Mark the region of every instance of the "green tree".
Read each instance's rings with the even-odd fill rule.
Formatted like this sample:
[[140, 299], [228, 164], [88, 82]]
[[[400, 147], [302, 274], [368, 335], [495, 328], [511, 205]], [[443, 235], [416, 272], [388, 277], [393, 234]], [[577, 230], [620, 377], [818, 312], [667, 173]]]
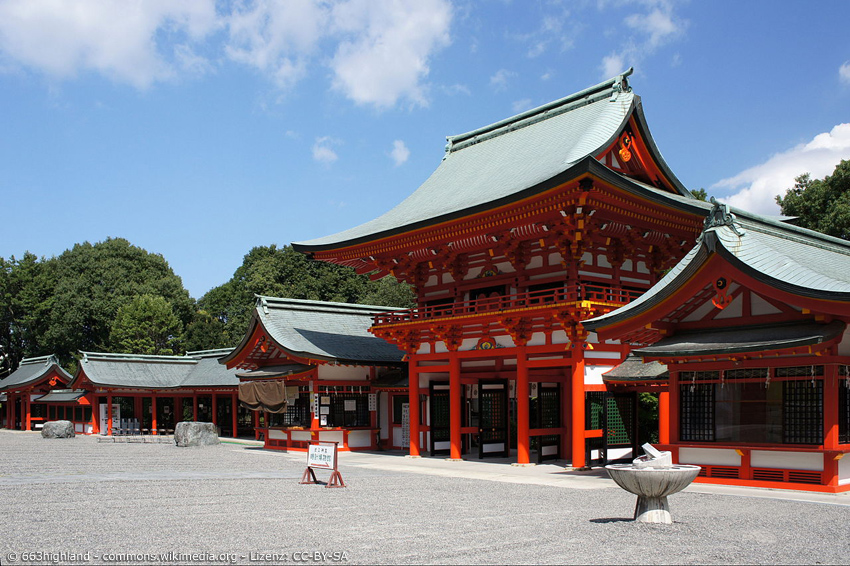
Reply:
[[40, 260], [33, 254], [26, 252], [20, 261], [13, 256], [9, 259], [0, 258], [0, 346], [7, 357], [3, 368], [4, 372], [16, 368], [22, 358], [50, 354], [43, 346], [43, 337], [48, 327], [48, 320], [52, 305], [52, 295], [55, 284], [55, 276], [50, 264]]
[[110, 341], [114, 349], [123, 353], [161, 355], [170, 355], [180, 353], [183, 324], [175, 314], [171, 303], [161, 296], [145, 294], [137, 296], [119, 308], [111, 328]]
[[279, 247], [272, 245], [255, 247], [246, 254], [241, 265], [235, 272], [230, 281], [211, 290], [198, 300], [198, 307], [220, 323], [220, 334], [215, 333], [215, 323], [208, 324], [206, 331], [202, 336], [198, 328], [198, 340], [192, 339], [192, 346], [201, 349], [217, 347], [221, 344], [234, 347], [243, 337], [255, 305], [255, 295], [259, 295], [325, 301], [385, 305], [389, 307], [406, 308], [413, 306], [413, 294], [408, 285], [400, 283], [391, 277], [372, 282], [366, 275], [357, 275], [352, 268], [312, 260], [288, 246]]
[[698, 188], [700, 189], [690, 190], [691, 194], [698, 200], [703, 201], [708, 201], [708, 194], [704, 188]]
[[850, 240], [850, 160], [842, 160], [835, 169], [832, 175], [813, 180], [808, 173], [796, 177], [794, 187], [786, 191], [784, 197], [777, 196], [776, 200], [783, 215], [796, 217], [795, 224], [833, 236]]
[[170, 303], [178, 320], [185, 326], [193, 319], [195, 307], [180, 278], [175, 274], [162, 256], [132, 245], [127, 240], [116, 238], [94, 244], [86, 243], [76, 245], [59, 256], [48, 261], [56, 281], [51, 300], [51, 309], [47, 328], [41, 345], [44, 351], [57, 354], [63, 363], [70, 364], [76, 351], [109, 351], [119, 347], [110, 340], [113, 322], [120, 308], [142, 294], [162, 297]]
[[232, 346], [238, 342], [238, 338], [234, 343], [234, 340], [227, 331], [225, 323], [203, 310], [197, 310], [193, 320], [186, 328], [184, 334], [184, 346], [186, 351], [195, 351], [224, 348]]

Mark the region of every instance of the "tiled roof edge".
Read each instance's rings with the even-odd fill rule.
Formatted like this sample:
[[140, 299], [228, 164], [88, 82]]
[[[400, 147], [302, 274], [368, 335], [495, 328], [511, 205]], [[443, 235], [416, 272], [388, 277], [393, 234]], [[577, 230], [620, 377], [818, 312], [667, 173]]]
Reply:
[[634, 70], [630, 68], [623, 73], [586, 89], [494, 123], [466, 133], [447, 137], [447, 153], [459, 150], [485, 140], [569, 111], [577, 107], [623, 92], [631, 92], [626, 79]]

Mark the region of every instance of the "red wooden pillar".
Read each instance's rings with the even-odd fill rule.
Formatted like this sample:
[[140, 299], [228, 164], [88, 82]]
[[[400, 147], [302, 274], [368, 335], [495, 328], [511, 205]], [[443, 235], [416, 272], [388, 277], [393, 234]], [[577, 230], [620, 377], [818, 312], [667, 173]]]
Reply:
[[14, 427], [14, 399], [12, 393], [7, 393], [6, 409], [7, 427], [5, 427], [11, 431]]
[[659, 429], [659, 443], [664, 444], [669, 444], [670, 440], [670, 393], [667, 391], [663, 391], [659, 393], [658, 415]]
[[573, 344], [572, 356], [573, 360], [571, 382], [571, 435], [572, 467], [577, 468], [582, 468], [586, 466], [585, 453], [585, 391], [584, 378], [585, 372], [584, 343], [578, 342]]
[[154, 394], [151, 398], [151, 406], [152, 424], [151, 429], [152, 427], [152, 434], [157, 434], [157, 430], [158, 426], [157, 421], [157, 398]]
[[197, 422], [198, 420], [198, 397], [196, 393], [194, 393], [192, 398], [193, 402], [193, 422]]
[[668, 389], [669, 393], [669, 429], [668, 433], [670, 438], [670, 442], [675, 443], [679, 441], [680, 390], [679, 379], [679, 372], [671, 370], [669, 373], [669, 385]]
[[[313, 394], [312, 400], [316, 400], [311, 407], [311, 412], [312, 416], [311, 421], [311, 429], [315, 430], [319, 428], [320, 424], [320, 416], [318, 412], [313, 411], [313, 408], [319, 407], [320, 392], [318, 379], [313, 379], [311, 383]], [[263, 425], [267, 427], [267, 418]]]
[[98, 413], [99, 407], [97, 394], [91, 393], [86, 396], [92, 409], [91, 414], [91, 418], [92, 434], [100, 434], [99, 425]]
[[527, 360], [527, 354], [524, 346], [521, 346], [517, 355], [517, 380], [516, 384], [517, 408], [517, 463], [522, 464], [526, 464], [530, 463], [529, 406], [529, 386]]
[[260, 434], [258, 429], [259, 425], [259, 411], [253, 409], [252, 414], [253, 424], [255, 437], [255, 441], [259, 439], [259, 434]]
[[107, 396], [107, 435], [112, 435], [113, 423], [112, 400], [112, 396], [110, 392]]
[[456, 351], [452, 351], [449, 355], [450, 407], [450, 459], [457, 460], [462, 459], [461, 426], [461, 397], [462, 393], [461, 389], [460, 360]]
[[217, 396], [215, 392], [213, 392], [212, 395], [212, 423], [217, 426]]
[[175, 396], [173, 399], [173, 425], [176, 430], [176, 425], [183, 420], [182, 397]]
[[[417, 365], [415, 359], [409, 364], [409, 393], [408, 397], [409, 409], [409, 456], [418, 457], [421, 455], [420, 448], [421, 437], [420, 428], [421, 419], [420, 414], [419, 391], [419, 374]], [[390, 417], [389, 422], [393, 422]]]
[[825, 365], [824, 372], [825, 370], [823, 385], [823, 440], [824, 450], [837, 449], [839, 444], [839, 391], [838, 365]]
[[25, 417], [25, 426], [24, 430], [29, 431], [31, 428], [31, 392], [25, 392], [23, 396], [24, 403]]
[[232, 437], [237, 438], [238, 410], [238, 401], [237, 396], [234, 392], [231, 396], [232, 428]]

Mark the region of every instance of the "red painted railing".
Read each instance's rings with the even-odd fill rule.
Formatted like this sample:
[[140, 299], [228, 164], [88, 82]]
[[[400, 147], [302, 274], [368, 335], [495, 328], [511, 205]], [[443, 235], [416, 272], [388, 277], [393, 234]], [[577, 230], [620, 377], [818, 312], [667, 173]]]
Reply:
[[620, 289], [596, 284], [579, 283], [560, 288], [487, 298], [442, 305], [427, 306], [378, 314], [374, 318], [374, 325], [393, 324], [441, 318], [465, 316], [523, 308], [586, 301], [597, 304], [624, 305], [632, 301], [641, 295], [641, 291]]

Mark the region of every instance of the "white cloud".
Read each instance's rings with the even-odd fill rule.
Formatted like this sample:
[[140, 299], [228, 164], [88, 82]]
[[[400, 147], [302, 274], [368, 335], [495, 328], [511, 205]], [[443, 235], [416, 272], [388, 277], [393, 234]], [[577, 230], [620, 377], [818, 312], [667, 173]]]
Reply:
[[257, 0], [249, 6], [240, 3], [227, 18], [229, 40], [225, 48], [227, 54], [232, 60], [251, 66], [268, 75], [279, 88], [288, 89], [305, 75], [309, 61], [325, 31], [329, 15], [326, 6], [310, 0], [288, 0], [284, 3], [267, 0]]
[[839, 69], [839, 79], [844, 83], [850, 85], [850, 61], [846, 61]]
[[518, 75], [516, 73], [505, 69], [499, 69], [495, 74], [490, 77], [490, 86], [498, 92], [506, 90], [508, 85], [509, 80], [510, 80]]
[[358, 104], [371, 104], [381, 108], [392, 106], [403, 97], [419, 105], [427, 105], [427, 99], [422, 81], [429, 73], [429, 59], [441, 48], [450, 43], [449, 29], [452, 17], [451, 5], [444, 0], [421, 0], [417, 2], [404, 3], [392, 0], [348, 0], [334, 6], [332, 12], [333, 29], [342, 38], [329, 65], [334, 72], [333, 87]]
[[[623, 21], [628, 31], [620, 33], [624, 38], [622, 46], [604, 58], [601, 64], [603, 78], [608, 78], [621, 72], [629, 66], [635, 66], [646, 57], [652, 55], [661, 47], [683, 36], [689, 22], [678, 17], [674, 12], [674, 3], [668, 0], [645, 0], [638, 3], [648, 11], [640, 13], [633, 13], [626, 16]], [[608, 5], [602, 2], [599, 9], [607, 9]], [[616, 7], [623, 5], [618, 3]]]
[[829, 132], [818, 134], [808, 143], [799, 145], [785, 152], [774, 155], [765, 162], [714, 184], [711, 189], [724, 188], [738, 191], [722, 200], [736, 207], [760, 214], [779, 214], [779, 209], [774, 196], [784, 195], [786, 190], [793, 187], [795, 177], [808, 172], [814, 178], [821, 178], [832, 173], [841, 160], [850, 158], [850, 123], [844, 123], [836, 126]]
[[19, 66], [37, 70], [55, 78], [66, 79], [85, 71], [99, 72], [117, 81], [127, 83], [139, 88], [146, 88], [155, 82], [173, 77], [178, 69], [202, 72], [208, 68], [204, 59], [196, 54], [191, 46], [201, 41], [218, 26], [214, 0], [189, 0], [178, 2], [162, 0], [128, 3], [122, 0], [103, 0], [99, 2], [68, 2], [64, 0], [4, 0], [0, 5], [0, 57], [5, 68]]
[[513, 102], [512, 105], [513, 112], [517, 114], [530, 109], [534, 106], [533, 105], [531, 99], [527, 98], [519, 100]]
[[329, 165], [337, 161], [338, 157], [337, 153], [330, 147], [342, 143], [338, 140], [329, 136], [325, 136], [316, 139], [312, 149], [312, 154], [315, 161], [325, 165]]
[[400, 166], [407, 161], [410, 155], [410, 151], [402, 140], [395, 140], [393, 143], [393, 148], [390, 154], [396, 166]]

